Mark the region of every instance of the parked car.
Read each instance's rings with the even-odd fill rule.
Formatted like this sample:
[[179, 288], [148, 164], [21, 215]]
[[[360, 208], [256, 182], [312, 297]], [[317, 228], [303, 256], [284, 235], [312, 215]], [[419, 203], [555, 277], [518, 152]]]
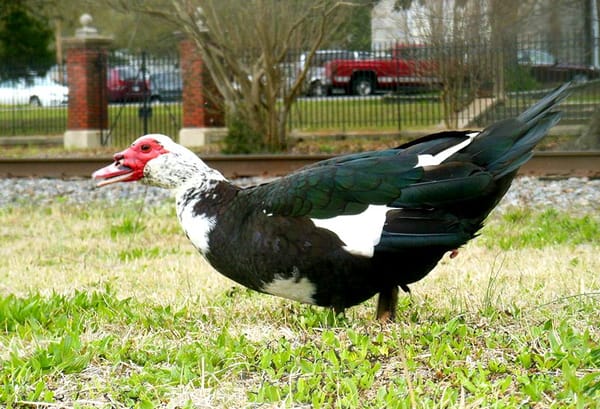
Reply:
[[150, 89], [147, 80], [139, 69], [129, 66], [114, 67], [109, 69], [107, 74], [108, 102], [138, 102], [143, 101], [146, 97], [150, 97]]
[[29, 79], [7, 80], [0, 83], [0, 104], [17, 105], [21, 105], [28, 104], [34, 106], [56, 106], [68, 103], [68, 87], [59, 84], [45, 77], [34, 77]]
[[536, 49], [523, 49], [517, 51], [517, 60], [518, 64], [528, 67], [533, 77], [538, 81], [544, 83], [566, 82], [571, 80], [580, 81], [585, 81], [598, 78], [600, 77], [600, 70], [595, 67], [559, 61], [556, 57], [547, 51]]
[[[306, 75], [304, 89], [304, 93], [309, 96], [322, 96], [330, 94], [331, 89], [327, 84], [325, 72], [325, 66], [329, 61], [336, 60], [353, 60], [361, 58], [362, 52], [345, 50], [317, 50], [314, 55]], [[300, 55], [298, 66], [298, 73], [305, 67], [309, 52], [305, 52]]]
[[181, 75], [179, 71], [166, 71], [152, 74], [149, 78], [149, 82], [151, 93], [150, 99], [152, 102], [165, 101], [180, 101], [182, 98], [182, 93], [183, 85]]
[[427, 47], [420, 45], [410, 45], [398, 44], [388, 53], [381, 55], [374, 55], [370, 58], [349, 60], [334, 59], [326, 63], [323, 71], [324, 85], [333, 89], [342, 89], [355, 95], [367, 96], [379, 91], [387, 90], [410, 89], [428, 90], [438, 87], [441, 81], [436, 74], [437, 66]]
[[67, 69], [66, 64], [61, 65], [55, 65], [51, 66], [47, 72], [45, 77], [59, 84], [67, 86], [68, 82]]

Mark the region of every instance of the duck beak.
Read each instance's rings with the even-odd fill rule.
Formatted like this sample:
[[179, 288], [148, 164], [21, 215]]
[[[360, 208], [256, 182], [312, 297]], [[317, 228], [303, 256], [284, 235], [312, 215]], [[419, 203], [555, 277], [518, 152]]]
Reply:
[[92, 175], [92, 179], [98, 180], [97, 187], [101, 187], [110, 184], [119, 182], [126, 181], [131, 177], [134, 171], [133, 169], [129, 167], [122, 164], [121, 161], [115, 161], [115, 162], [103, 168], [96, 170]]

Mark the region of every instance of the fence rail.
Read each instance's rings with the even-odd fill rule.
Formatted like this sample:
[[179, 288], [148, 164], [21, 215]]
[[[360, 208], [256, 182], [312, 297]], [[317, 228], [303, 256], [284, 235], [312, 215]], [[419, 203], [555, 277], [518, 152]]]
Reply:
[[[590, 52], [582, 46], [577, 35], [562, 41], [547, 42], [521, 39], [510, 49], [492, 49], [486, 44], [427, 46], [420, 44], [382, 44], [367, 51], [320, 51], [308, 73], [301, 95], [290, 112], [287, 128], [305, 132], [329, 130], [336, 132], [368, 130], [385, 131], [438, 126], [463, 127], [483, 127], [494, 121], [515, 115], [559, 83], [569, 80], [577, 82], [574, 93], [562, 103], [563, 124], [586, 124], [600, 102], [600, 70], [590, 66]], [[113, 55], [105, 62], [108, 79], [109, 111], [109, 128], [105, 143], [122, 146], [142, 133], [153, 132], [166, 133], [176, 137], [182, 125], [181, 99], [183, 90], [177, 56], [157, 58], [144, 53], [134, 58]], [[3, 79], [0, 83], [0, 136], [62, 134], [66, 129], [67, 111], [65, 105], [39, 107], [30, 100], [16, 104], [1, 98], [7, 83]], [[306, 53], [291, 53], [285, 67], [289, 84], [302, 66]], [[331, 81], [344, 65], [356, 68], [353, 75], [336, 85]], [[385, 77], [378, 70], [383, 65], [396, 70]], [[65, 78], [53, 71], [45, 77], [59, 82]], [[503, 95], [498, 94], [499, 89], [505, 91]]]

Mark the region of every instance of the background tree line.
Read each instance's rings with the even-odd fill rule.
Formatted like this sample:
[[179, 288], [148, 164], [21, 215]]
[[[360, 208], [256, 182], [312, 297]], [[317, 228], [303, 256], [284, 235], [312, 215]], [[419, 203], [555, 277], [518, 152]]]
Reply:
[[34, 67], [43, 72], [55, 62], [54, 55], [51, 47], [53, 31], [45, 15], [39, 12], [41, 3], [36, 0], [27, 1], [21, 0], [0, 0], [0, 78], [18, 77], [25, 75]]
[[[48, 67], [58, 62], [57, 48], [57, 39], [74, 35], [76, 29], [80, 27], [79, 18], [84, 12], [93, 16], [93, 25], [104, 35], [113, 36], [113, 48], [135, 53], [147, 51], [156, 56], [170, 55], [177, 49], [178, 41], [174, 33], [180, 31], [180, 27], [169, 19], [159, 18], [155, 15], [127, 12], [120, 8], [108, 7], [112, 2], [84, 0], [0, 0], [0, 64], [13, 67], [21, 65], [28, 66]], [[354, 8], [341, 28], [324, 41], [324, 46], [365, 50], [370, 48], [370, 13], [369, 2], [364, 2], [368, 7]], [[155, 9], [168, 8], [170, 0], [145, 0], [132, 3]], [[245, 1], [237, 1], [238, 8], [249, 7]]]

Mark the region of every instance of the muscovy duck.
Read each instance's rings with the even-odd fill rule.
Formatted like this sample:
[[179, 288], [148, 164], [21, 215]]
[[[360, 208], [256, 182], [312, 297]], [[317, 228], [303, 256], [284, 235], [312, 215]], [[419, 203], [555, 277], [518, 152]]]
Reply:
[[426, 136], [392, 149], [349, 154], [322, 161], [265, 184], [244, 188], [233, 185], [219, 172], [209, 167], [195, 154], [164, 135], [152, 134], [140, 137], [127, 149], [114, 155], [114, 163], [95, 172], [93, 176], [101, 187], [116, 182], [136, 181], [175, 190], [177, 216], [188, 238], [215, 269], [231, 279], [254, 290], [311, 304], [330, 307], [339, 312], [379, 294], [376, 317], [381, 320], [394, 320], [399, 287], [408, 292], [408, 285], [425, 277], [447, 251], [453, 255], [458, 248], [477, 235], [486, 217], [504, 195], [520, 166], [531, 157], [533, 148], [559, 120], [560, 114], [551, 109], [567, 95], [569, 85], [565, 84], [547, 95], [516, 118], [500, 121], [479, 132], [447, 131]]

